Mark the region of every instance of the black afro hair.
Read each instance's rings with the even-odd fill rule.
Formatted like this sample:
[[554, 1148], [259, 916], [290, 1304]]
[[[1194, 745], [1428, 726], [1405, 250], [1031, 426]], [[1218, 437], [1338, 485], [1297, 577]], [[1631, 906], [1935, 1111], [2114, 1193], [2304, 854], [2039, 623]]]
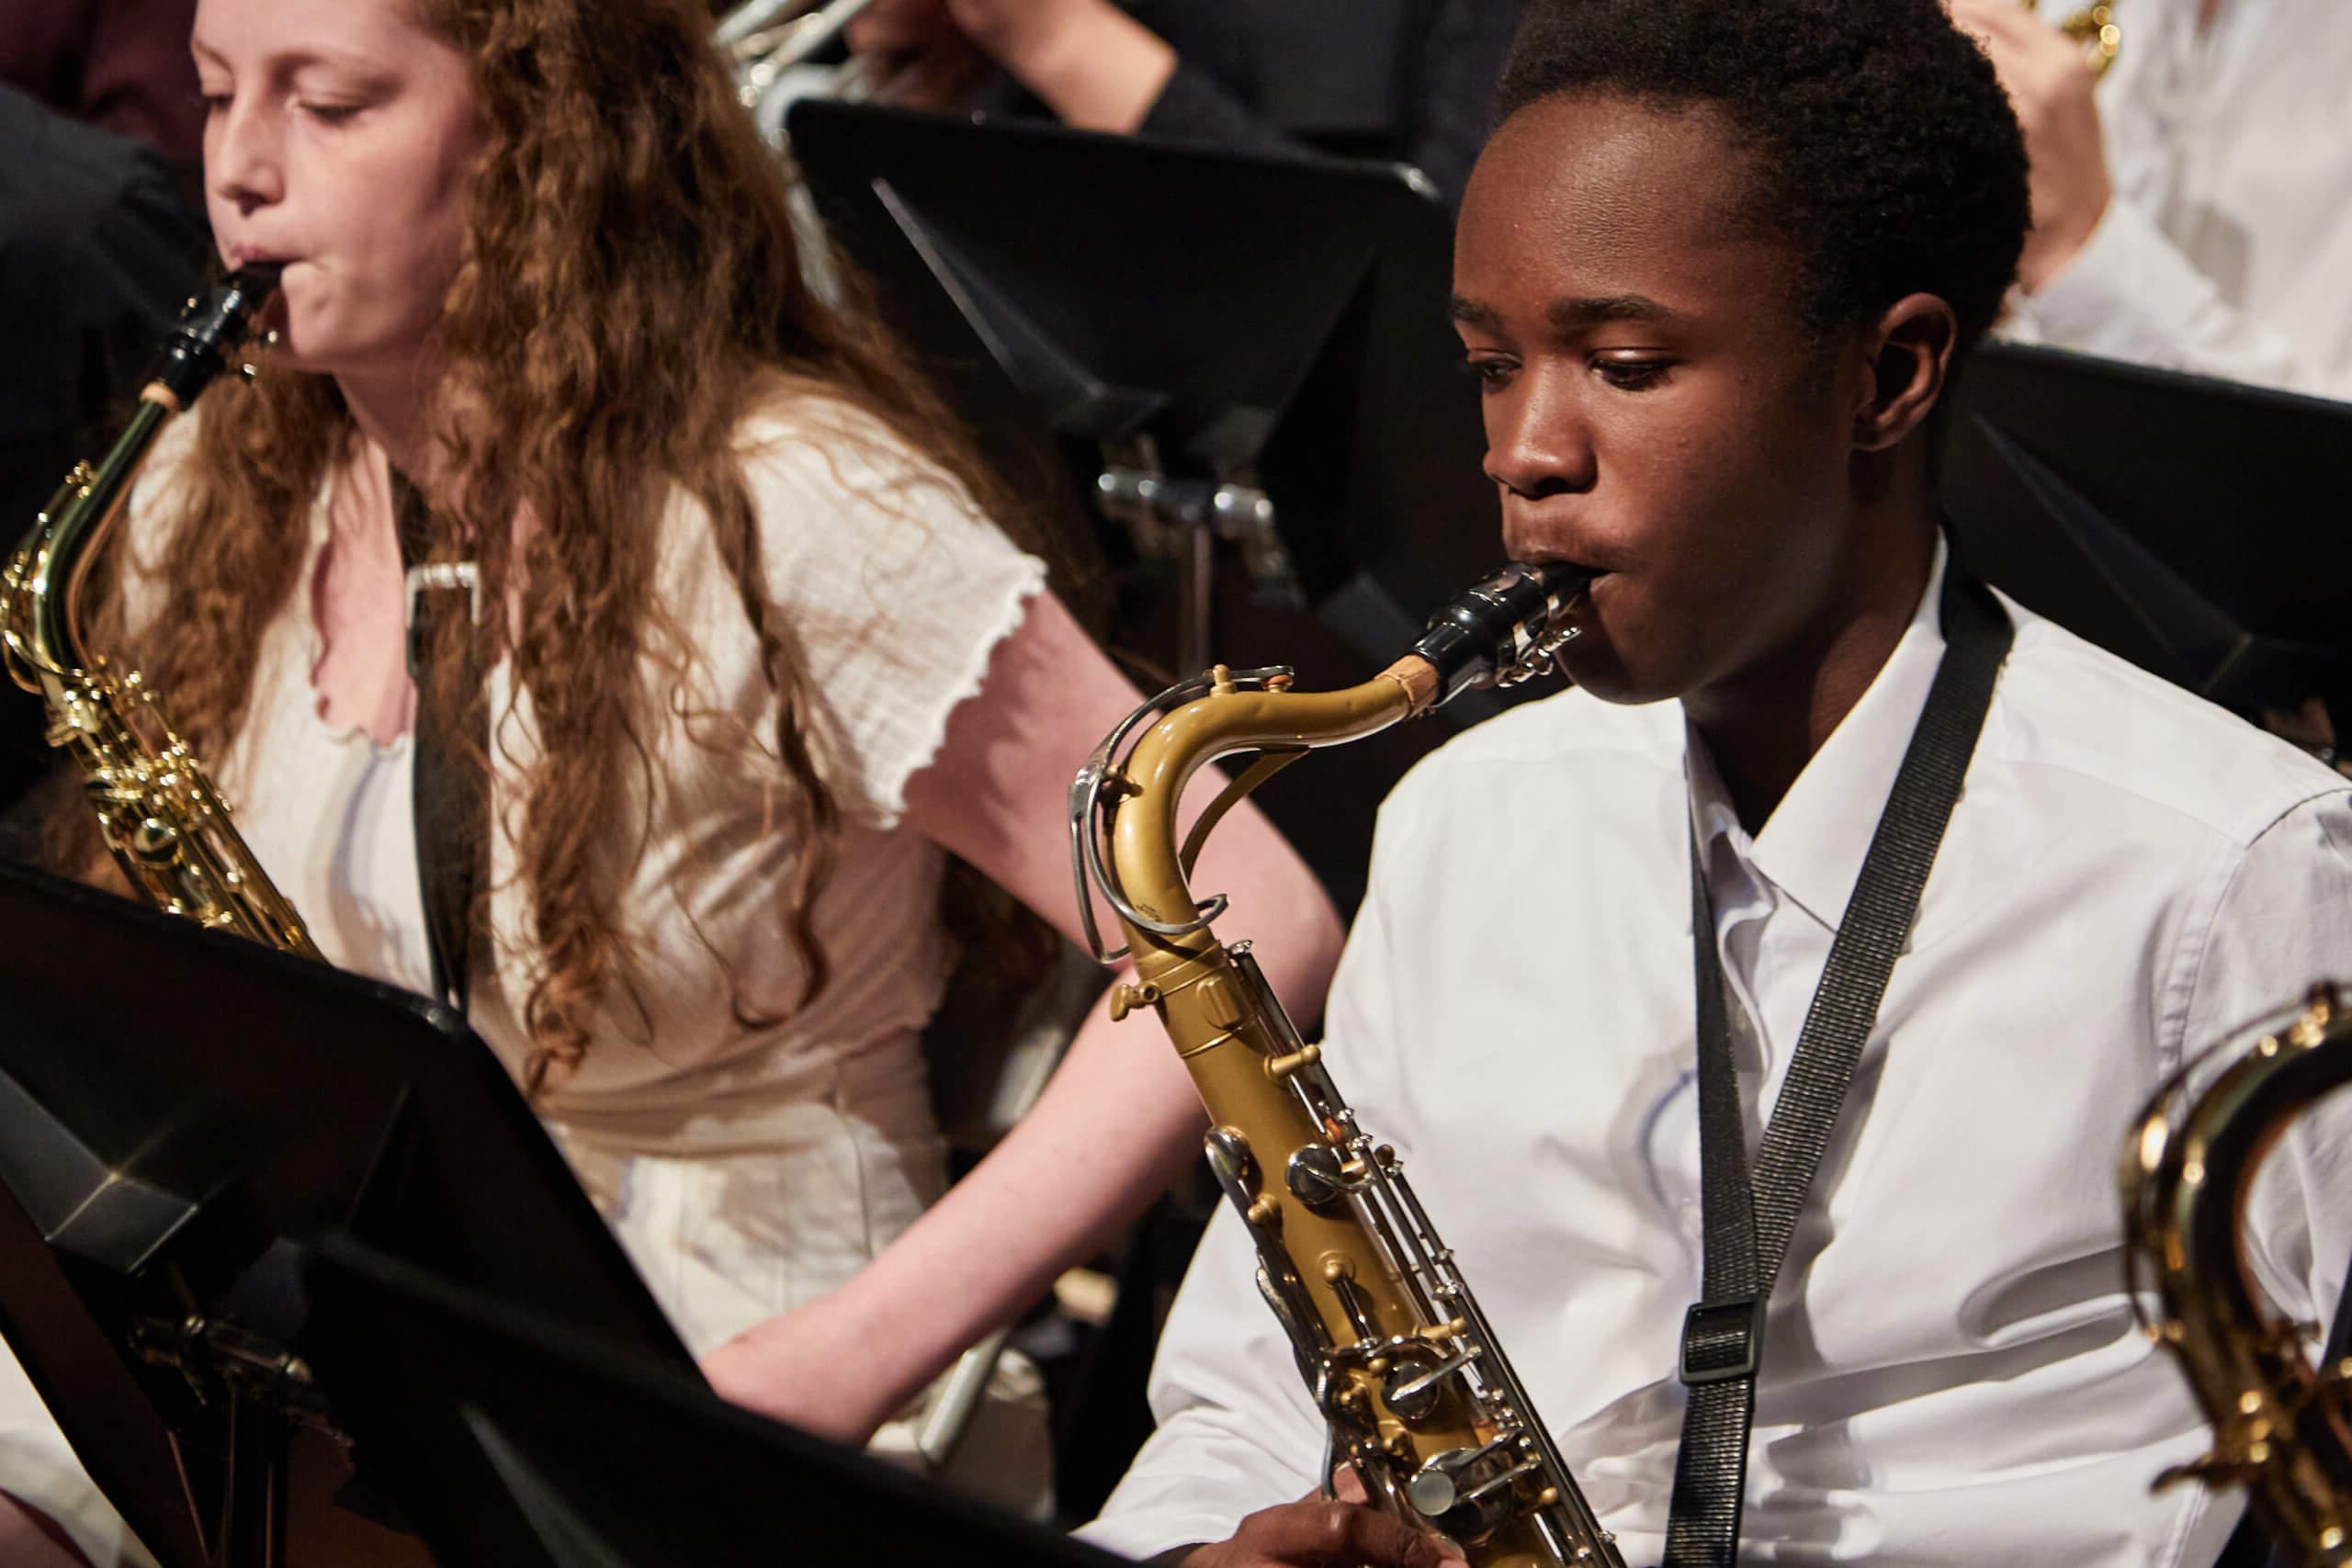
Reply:
[[2011, 283], [2030, 220], [2026, 153], [2017, 118], [1986, 56], [1951, 24], [1939, 0], [1529, 0], [1499, 87], [1498, 119], [1558, 95], [1612, 95], [1668, 108], [1713, 105], [1752, 156], [1759, 182], [1747, 215], [1794, 245], [1800, 258], [1798, 310], [1817, 335], [1854, 327], [1911, 291], [1936, 294], [1954, 309], [1965, 351], [1992, 322]]

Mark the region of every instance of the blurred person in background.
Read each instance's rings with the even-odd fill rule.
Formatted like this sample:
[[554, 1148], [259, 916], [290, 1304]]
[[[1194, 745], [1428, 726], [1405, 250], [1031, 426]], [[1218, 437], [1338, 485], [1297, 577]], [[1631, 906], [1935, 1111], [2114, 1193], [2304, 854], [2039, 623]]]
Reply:
[[52, 110], [74, 120], [131, 137], [157, 150], [192, 182], [199, 160], [203, 113], [193, 68], [184, 47], [196, 0], [12, 0], [0, 13], [0, 78], [24, 90]]
[[[206, 231], [195, 183], [202, 110], [185, 42], [195, 0], [8, 0], [0, 17], [0, 299], [8, 302], [9, 375], [0, 381], [0, 540], [12, 545], [144, 367], [202, 268]], [[17, 797], [40, 762], [32, 715], [0, 719], [0, 807]]]
[[0, 386], [0, 525], [38, 507], [78, 448], [78, 437], [99, 422], [200, 274], [205, 227], [195, 183], [203, 114], [185, 45], [195, 0], [11, 0], [0, 12], [0, 141], [11, 155], [0, 164], [0, 296], [11, 301], [12, 374]]
[[2053, 0], [2047, 19], [2008, 0], [1950, 0], [1954, 21], [1980, 39], [2014, 101], [2028, 139], [2035, 219], [2004, 331], [2018, 340], [2331, 398], [2352, 398], [2352, 9], [2338, 0], [2114, 0], [2123, 41], [2110, 70], [2095, 78], [2081, 47], [2052, 26], [2066, 0]]
[[[1452, 204], [1485, 136], [1504, 51], [1521, 8], [1519, 0], [1258, 0], [1240, 6], [1216, 0], [878, 0], [849, 27], [850, 47], [864, 59], [887, 59], [922, 83], [931, 106], [1006, 110], [1023, 98], [1076, 128], [1197, 141], [1256, 152], [1331, 154], [1399, 162], [1417, 167]], [[960, 60], [998, 73], [968, 96], [944, 91]]]

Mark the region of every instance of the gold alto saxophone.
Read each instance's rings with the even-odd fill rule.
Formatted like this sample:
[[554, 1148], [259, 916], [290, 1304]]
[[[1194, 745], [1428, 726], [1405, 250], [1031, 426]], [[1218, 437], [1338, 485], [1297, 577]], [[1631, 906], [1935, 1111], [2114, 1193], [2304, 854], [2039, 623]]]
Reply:
[[[2251, 1504], [2276, 1540], [2314, 1565], [2352, 1561], [2352, 1411], [2344, 1397], [2352, 1360], [2314, 1371], [2302, 1330], [2268, 1311], [2246, 1274], [2239, 1240], [2241, 1215], [2257, 1165], [2291, 1122], [2317, 1100], [2352, 1080], [2352, 1019], [2334, 986], [2321, 986], [2287, 1026], [2264, 1036], [2196, 1095], [2188, 1092], [2186, 1069], [2161, 1090], [2133, 1127], [2120, 1160], [2131, 1288], [2144, 1327], [2178, 1359], [2216, 1435], [2206, 1457], [2159, 1476], [2158, 1487], [2190, 1479], [2247, 1487]], [[2151, 1284], [2162, 1303], [2153, 1323], [2140, 1304]]]
[[135, 891], [168, 912], [308, 956], [321, 957], [300, 919], [230, 822], [231, 813], [137, 671], [118, 671], [83, 639], [81, 612], [88, 563], [117, 520], [144, 457], [166, 423], [191, 404], [244, 338], [277, 282], [277, 267], [254, 265], [241, 270], [187, 310], [165, 346], [163, 366], [142, 391], [128, 426], [96, 467], [78, 464], [44, 509], [0, 577], [0, 652], [14, 681], [47, 703], [49, 743], [65, 750], [82, 771], [105, 843]]
[[[1535, 1568], [1574, 1563], [1623, 1568], [1618, 1551], [1583, 1498], [1460, 1272], [1406, 1179], [1396, 1155], [1360, 1126], [1313, 1044], [1303, 1043], [1244, 943], [1224, 946], [1209, 930], [1226, 900], [1196, 903], [1187, 880], [1199, 847], [1226, 808], [1307, 750], [1356, 739], [1436, 707], [1471, 685], [1513, 682], [1552, 668], [1554, 652], [1573, 635], [1565, 615], [1592, 574], [1563, 563], [1510, 566], [1445, 606], [1408, 655], [1364, 684], [1325, 694], [1294, 692], [1289, 670], [1216, 671], [1171, 689], [1128, 717], [1090, 759], [1071, 789], [1071, 821], [1080, 909], [1098, 958], [1135, 957], [1136, 977], [1113, 994], [1114, 1018], [1144, 1005], [1158, 1012], [1209, 1111], [1208, 1161], [1257, 1246], [1260, 1289], [1286, 1332], [1327, 1427], [1326, 1494], [1338, 1459], [1351, 1462], [1375, 1505], [1463, 1550], [1473, 1568]], [[1179, 844], [1177, 810], [1188, 779], [1219, 757], [1259, 752]], [[1098, 886], [1118, 918], [1127, 946], [1107, 953], [1094, 925], [1091, 889]]]

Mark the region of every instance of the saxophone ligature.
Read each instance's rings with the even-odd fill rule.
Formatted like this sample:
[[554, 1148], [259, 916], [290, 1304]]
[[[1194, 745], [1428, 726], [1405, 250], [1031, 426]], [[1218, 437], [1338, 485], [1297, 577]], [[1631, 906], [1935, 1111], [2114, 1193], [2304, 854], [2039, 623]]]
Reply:
[[2345, 1398], [2352, 1360], [2314, 1369], [2306, 1331], [2272, 1312], [2247, 1274], [2241, 1242], [2242, 1217], [2258, 1165], [2292, 1122], [2314, 1102], [2352, 1079], [2352, 1016], [2336, 987], [2323, 984], [2282, 1026], [2263, 1035], [2200, 1089], [2191, 1093], [2191, 1065], [2163, 1088], [2136, 1122], [2124, 1146], [2120, 1170], [2127, 1234], [2128, 1284], [2143, 1328], [2176, 1357], [2216, 1436], [2207, 1456], [2159, 1476], [2158, 1487], [2190, 1479], [2216, 1485], [2242, 1484], [2273, 1540], [2312, 1565], [2352, 1562], [2352, 1405]]
[[[1462, 1550], [1474, 1568], [1623, 1567], [1613, 1541], [1587, 1505], [1464, 1280], [1408, 1183], [1396, 1154], [1360, 1125], [1313, 1043], [1303, 1042], [1244, 942], [1224, 945], [1210, 931], [1226, 900], [1195, 901], [1187, 879], [1201, 844], [1223, 812], [1275, 771], [1313, 749], [1356, 739], [1440, 705], [1470, 686], [1513, 683], [1554, 668], [1554, 656], [1574, 633], [1570, 610], [1594, 574], [1564, 562], [1509, 566], [1442, 608], [1406, 656], [1365, 683], [1331, 693], [1297, 693], [1289, 670], [1214, 671], [1170, 689], [1123, 722], [1089, 760], [1071, 789], [1071, 828], [1081, 916], [1098, 959], [1134, 958], [1134, 977], [1113, 991], [1114, 1017], [1148, 1006], [1165, 1026], [1209, 1111], [1208, 1162], [1257, 1247], [1259, 1288], [1285, 1330], [1326, 1426], [1325, 1495], [1340, 1459], [1351, 1464], [1374, 1505]], [[1188, 780], [1218, 758], [1257, 752], [1180, 843], [1178, 808]], [[1091, 906], [1098, 886], [1127, 940], [1119, 953], [1105, 951]]]
[[125, 430], [96, 465], [78, 464], [48, 503], [0, 576], [0, 653], [17, 684], [43, 697], [48, 714], [47, 739], [78, 764], [104, 842], [134, 891], [168, 912], [307, 956], [320, 957], [300, 918], [232, 825], [229, 809], [139, 673], [117, 669], [84, 637], [82, 614], [89, 565], [118, 519], [145, 457], [166, 424], [193, 403], [244, 340], [276, 285], [278, 267], [250, 265], [189, 305], [165, 345], [161, 367], [142, 391]]

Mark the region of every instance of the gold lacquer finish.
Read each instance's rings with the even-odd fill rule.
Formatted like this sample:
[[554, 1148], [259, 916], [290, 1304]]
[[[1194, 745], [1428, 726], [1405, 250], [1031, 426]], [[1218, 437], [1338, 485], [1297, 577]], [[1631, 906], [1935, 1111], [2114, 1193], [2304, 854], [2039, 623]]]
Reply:
[[2246, 1273], [2239, 1240], [2241, 1218], [2257, 1166], [2288, 1126], [2315, 1100], [2352, 1079], [2352, 1021], [2334, 986], [2322, 986], [2290, 1023], [2265, 1036], [2194, 1096], [2178, 1077], [2143, 1111], [2124, 1148], [2120, 1168], [2135, 1303], [2151, 1285], [2161, 1303], [2160, 1315], [2144, 1325], [2178, 1359], [2216, 1435], [2207, 1457], [2159, 1477], [2159, 1487], [2183, 1480], [2247, 1486], [2251, 1504], [2275, 1538], [2314, 1565], [2352, 1561], [2352, 1435], [2344, 1392], [2352, 1364], [2312, 1370], [2303, 1332], [2268, 1311]]
[[311, 957], [320, 956], [290, 903], [278, 892], [232, 824], [229, 810], [137, 671], [118, 671], [82, 637], [81, 616], [85, 569], [119, 516], [143, 459], [167, 423], [197, 396], [243, 337], [275, 282], [275, 269], [248, 268], [189, 309], [169, 343], [156, 380], [146, 388], [125, 430], [96, 465], [79, 465], [48, 503], [0, 576], [0, 644], [11, 678], [48, 705], [48, 742], [67, 750], [80, 769], [106, 844], [134, 890], [170, 912]]
[[[2061, 32], [2082, 48], [2086, 64], [2095, 77], [2103, 75], [2113, 64], [2120, 51], [2123, 33], [2114, 19], [2114, 4], [2098, 3], [2071, 13], [2054, 24]], [[2038, 0], [2019, 0], [2028, 10], [2038, 10]]]
[[[1257, 1245], [1260, 1289], [1283, 1325], [1329, 1430], [1326, 1478], [1341, 1458], [1353, 1465], [1374, 1504], [1459, 1547], [1476, 1568], [1623, 1563], [1566, 1470], [1459, 1270], [1405, 1179], [1399, 1160], [1363, 1127], [1329, 1077], [1320, 1047], [1302, 1042], [1246, 948], [1222, 944], [1208, 929], [1223, 900], [1196, 904], [1188, 878], [1197, 847], [1223, 807], [1306, 750], [1358, 739], [1434, 706], [1466, 685], [1513, 680], [1546, 666], [1588, 573], [1548, 565], [1509, 569], [1449, 605], [1414, 652], [1363, 685], [1318, 694], [1290, 691], [1287, 671], [1216, 671], [1163, 694], [1104, 742], [1073, 787], [1073, 825], [1082, 900], [1093, 880], [1117, 912], [1137, 974], [1114, 998], [1114, 1010], [1154, 1010], [1191, 1073], [1210, 1114], [1209, 1163]], [[1188, 780], [1219, 757], [1259, 752], [1186, 841], [1178, 838], [1178, 806]]]

